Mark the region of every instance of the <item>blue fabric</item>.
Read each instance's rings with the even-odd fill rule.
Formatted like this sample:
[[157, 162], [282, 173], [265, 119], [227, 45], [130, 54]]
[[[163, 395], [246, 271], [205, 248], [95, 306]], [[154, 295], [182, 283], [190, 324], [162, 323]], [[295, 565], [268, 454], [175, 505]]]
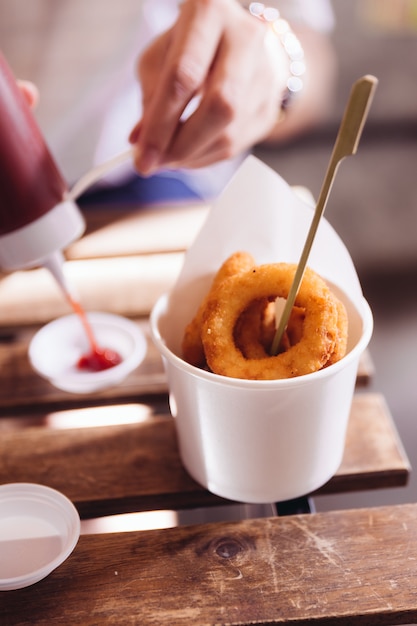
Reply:
[[139, 206], [166, 203], [171, 201], [176, 202], [183, 200], [201, 200], [202, 198], [193, 190], [188, 187], [183, 181], [172, 176], [155, 175], [147, 178], [138, 175], [119, 186], [94, 188], [90, 189], [80, 196], [77, 202], [81, 208], [87, 208], [97, 206], [122, 204], [125, 207], [129, 205]]

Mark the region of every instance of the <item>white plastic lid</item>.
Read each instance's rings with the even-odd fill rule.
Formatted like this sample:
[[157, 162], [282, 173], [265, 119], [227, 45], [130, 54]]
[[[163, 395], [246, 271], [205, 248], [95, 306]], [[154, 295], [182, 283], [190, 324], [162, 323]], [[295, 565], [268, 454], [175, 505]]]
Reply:
[[0, 486], [0, 590], [15, 590], [34, 584], [47, 576], [69, 556], [77, 544], [80, 533], [80, 519], [76, 508], [68, 498], [56, 490], [39, 484], [21, 483], [12, 483]]

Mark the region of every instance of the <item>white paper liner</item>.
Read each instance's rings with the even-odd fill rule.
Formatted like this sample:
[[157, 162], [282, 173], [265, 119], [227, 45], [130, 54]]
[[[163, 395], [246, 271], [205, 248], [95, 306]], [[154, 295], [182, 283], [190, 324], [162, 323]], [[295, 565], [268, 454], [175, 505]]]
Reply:
[[[246, 251], [252, 254], [258, 264], [276, 262], [298, 263], [313, 216], [313, 209], [274, 171], [254, 156], [248, 156], [208, 214], [207, 220], [185, 256], [183, 267], [170, 295], [169, 311], [170, 327], [175, 331], [169, 341], [171, 350], [180, 356], [181, 333], [176, 332], [190, 322], [190, 312], [195, 312], [208, 289], [212, 278], [226, 258], [237, 251]], [[342, 240], [324, 216], [320, 222], [307, 264], [325, 279], [338, 286], [349, 298], [357, 310], [362, 313], [363, 293], [352, 259]], [[327, 209], [331, 210], [331, 197]]]

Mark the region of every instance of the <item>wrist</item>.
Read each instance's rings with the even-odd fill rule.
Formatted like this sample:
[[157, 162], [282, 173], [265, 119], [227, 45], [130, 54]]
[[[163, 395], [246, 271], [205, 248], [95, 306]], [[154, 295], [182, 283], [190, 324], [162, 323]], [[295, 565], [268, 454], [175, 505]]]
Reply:
[[254, 16], [264, 21], [270, 25], [271, 29], [285, 53], [288, 63], [288, 76], [285, 83], [285, 88], [281, 99], [280, 106], [281, 110], [285, 110], [290, 105], [291, 101], [301, 93], [303, 88], [303, 78], [306, 70], [304, 58], [304, 50], [298, 38], [291, 28], [290, 24], [280, 16], [278, 9], [266, 6], [260, 2], [251, 2], [248, 8], [250, 13]]

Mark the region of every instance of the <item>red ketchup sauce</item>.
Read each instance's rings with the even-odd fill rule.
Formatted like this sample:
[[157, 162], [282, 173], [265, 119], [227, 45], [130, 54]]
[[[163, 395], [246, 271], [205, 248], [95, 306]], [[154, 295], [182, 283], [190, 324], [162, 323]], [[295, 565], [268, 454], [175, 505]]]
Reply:
[[81, 356], [77, 363], [77, 369], [92, 372], [97, 372], [105, 370], [115, 366], [122, 362], [122, 358], [117, 352], [112, 349], [98, 346], [92, 328], [88, 321], [85, 311], [77, 301], [70, 299], [70, 303], [74, 311], [79, 317], [88, 338], [90, 346], [90, 351], [87, 353]]

